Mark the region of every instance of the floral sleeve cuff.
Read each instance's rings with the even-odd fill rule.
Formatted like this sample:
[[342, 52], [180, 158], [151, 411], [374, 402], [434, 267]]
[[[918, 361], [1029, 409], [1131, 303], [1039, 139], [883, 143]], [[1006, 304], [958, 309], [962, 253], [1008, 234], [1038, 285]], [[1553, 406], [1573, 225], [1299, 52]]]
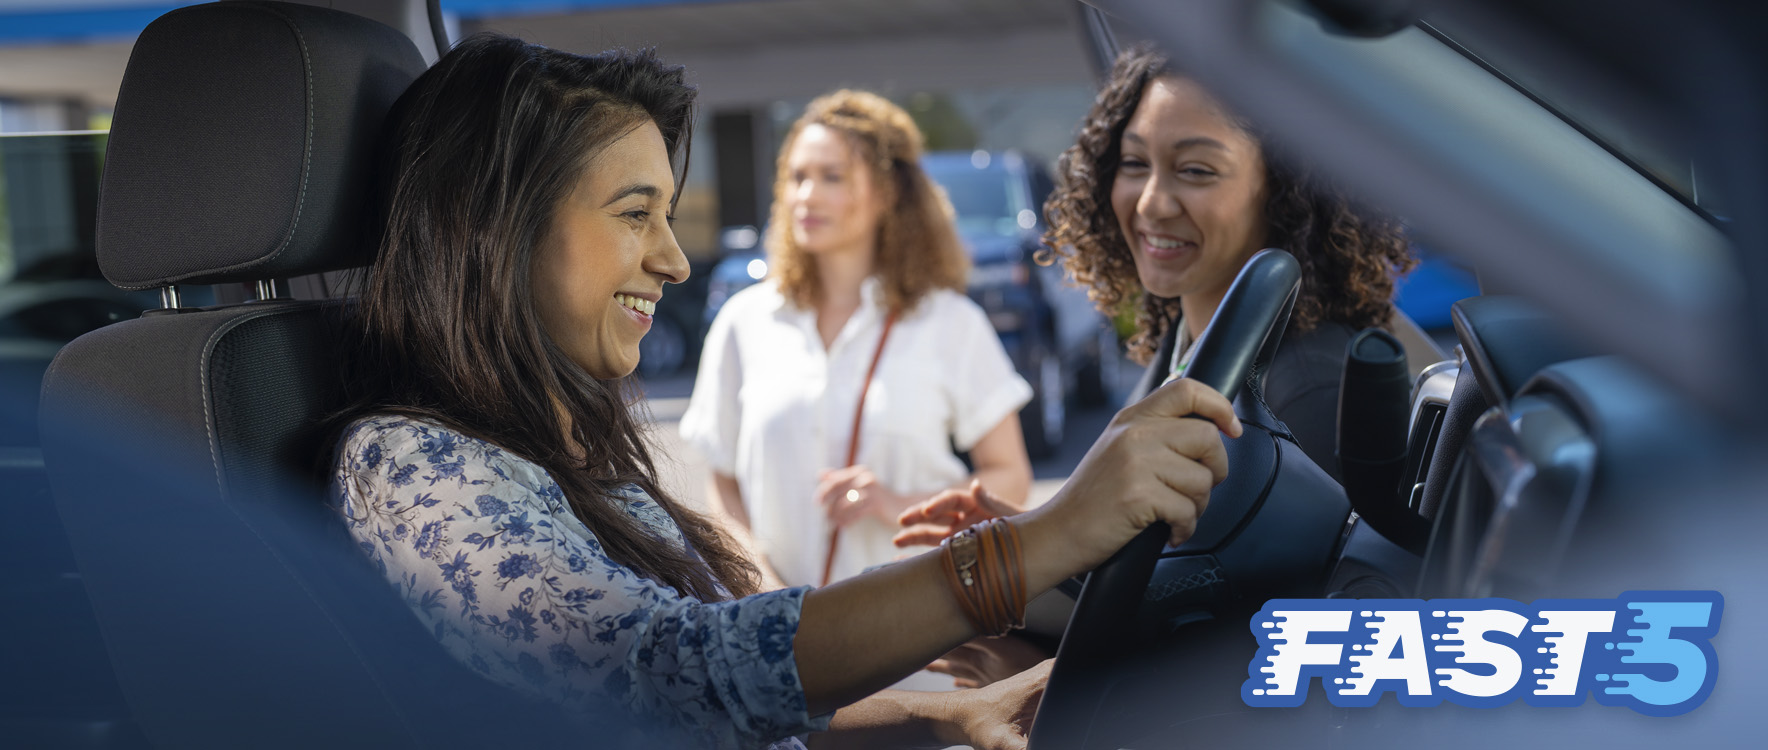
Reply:
[[812, 587], [805, 586], [763, 593], [710, 607], [726, 625], [715, 629], [723, 643], [718, 646], [729, 660], [731, 685], [737, 692], [727, 704], [738, 724], [750, 723], [755, 737], [779, 737], [826, 730], [830, 716], [812, 717], [808, 715], [806, 701], [795, 658], [794, 639], [799, 625], [803, 598]]

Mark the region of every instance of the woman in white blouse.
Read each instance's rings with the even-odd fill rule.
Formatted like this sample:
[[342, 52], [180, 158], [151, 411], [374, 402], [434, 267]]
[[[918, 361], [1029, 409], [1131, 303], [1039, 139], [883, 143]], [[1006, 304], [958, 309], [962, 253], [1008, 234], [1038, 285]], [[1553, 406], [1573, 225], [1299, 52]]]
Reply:
[[[951, 449], [968, 450], [978, 477], [998, 496], [1021, 505], [1030, 488], [1031, 473], [1016, 414], [1031, 396], [981, 309], [963, 294], [969, 262], [955, 231], [948, 203], [919, 165], [922, 135], [904, 110], [871, 93], [842, 90], [814, 100], [787, 135], [779, 158], [769, 238], [770, 279], [730, 298], [709, 330], [691, 403], [681, 422], [682, 435], [709, 458], [713, 469], [711, 504], [741, 538], [747, 532], [765, 574], [789, 585], [824, 584], [902, 555], [891, 543], [899, 513], [942, 490], [967, 485], [973, 477]], [[858, 444], [853, 466], [846, 463], [856, 435]]]

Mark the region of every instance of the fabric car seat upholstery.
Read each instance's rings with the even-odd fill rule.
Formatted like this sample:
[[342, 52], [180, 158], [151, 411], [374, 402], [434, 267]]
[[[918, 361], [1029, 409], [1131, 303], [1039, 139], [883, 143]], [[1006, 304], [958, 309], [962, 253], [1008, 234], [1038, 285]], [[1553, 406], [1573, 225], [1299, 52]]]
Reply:
[[[451, 658], [323, 511], [325, 419], [344, 405], [338, 328], [348, 302], [271, 300], [199, 309], [163, 309], [83, 335], [62, 349], [45, 377], [40, 414], [43, 454], [56, 500], [128, 709], [148, 740], [165, 747], [389, 747], [494, 745], [582, 736], [560, 713], [485, 680]], [[411, 41], [389, 27], [345, 13], [305, 5], [243, 1], [194, 6], [170, 12], [145, 29], [134, 48], [119, 96], [101, 191], [97, 251], [106, 278], [124, 288], [262, 281], [366, 265], [373, 255], [365, 233], [377, 143], [392, 103], [425, 67]]]

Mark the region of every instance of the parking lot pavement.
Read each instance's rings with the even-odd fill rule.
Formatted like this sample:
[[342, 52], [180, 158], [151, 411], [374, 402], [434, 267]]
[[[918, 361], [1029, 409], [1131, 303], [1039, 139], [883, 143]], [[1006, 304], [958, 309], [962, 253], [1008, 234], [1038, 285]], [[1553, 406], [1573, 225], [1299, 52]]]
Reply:
[[[703, 509], [708, 474], [705, 459], [681, 438], [677, 426], [693, 386], [693, 375], [689, 373], [644, 382], [643, 386], [653, 425], [650, 435], [663, 485], [679, 499]], [[1046, 501], [1059, 489], [1116, 412], [1116, 406], [1085, 408], [1070, 405], [1063, 443], [1052, 455], [1033, 464], [1034, 482], [1029, 498], [1033, 506]], [[1142, 369], [1130, 362], [1117, 369], [1127, 378], [1115, 391], [1120, 394], [1126, 392]]]
[[705, 459], [690, 445], [681, 439], [678, 428], [679, 419], [686, 408], [693, 381], [692, 372], [681, 375], [643, 381], [641, 386], [646, 398], [643, 406], [650, 418], [649, 436], [660, 484], [677, 499], [703, 511], [709, 470]]

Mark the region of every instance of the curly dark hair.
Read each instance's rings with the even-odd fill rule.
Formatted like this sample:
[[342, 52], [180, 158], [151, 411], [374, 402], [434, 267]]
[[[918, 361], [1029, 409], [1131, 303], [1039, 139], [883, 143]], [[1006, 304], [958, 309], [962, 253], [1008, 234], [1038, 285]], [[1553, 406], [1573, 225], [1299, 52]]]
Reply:
[[[1058, 257], [1100, 310], [1111, 316], [1134, 304], [1137, 333], [1127, 343], [1134, 360], [1146, 364], [1180, 313], [1179, 300], [1149, 294], [1141, 284], [1130, 249], [1109, 201], [1121, 154], [1120, 141], [1149, 81], [1172, 73], [1164, 56], [1144, 45], [1121, 54], [1083, 124], [1077, 142], [1059, 158], [1056, 188], [1044, 206], [1049, 226], [1039, 261], [1048, 264]], [[1288, 250], [1302, 266], [1302, 286], [1290, 323], [1291, 330], [1306, 332], [1325, 320], [1341, 322], [1355, 329], [1389, 324], [1395, 275], [1410, 270], [1416, 263], [1398, 220], [1359, 203], [1328, 178], [1277, 148], [1251, 124], [1239, 119], [1235, 122], [1259, 144], [1265, 166], [1264, 245]]]

